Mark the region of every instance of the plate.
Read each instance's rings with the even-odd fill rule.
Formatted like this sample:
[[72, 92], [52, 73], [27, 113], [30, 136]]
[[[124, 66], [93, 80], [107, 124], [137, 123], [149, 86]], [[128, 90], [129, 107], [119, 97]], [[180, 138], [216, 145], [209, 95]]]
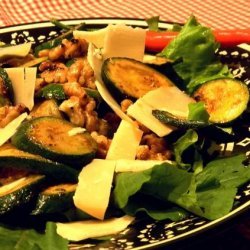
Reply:
[[[186, 219], [178, 222], [160, 221], [154, 221], [149, 219], [137, 220], [127, 229], [106, 241], [99, 241], [89, 240], [80, 245], [73, 244], [69, 246], [72, 249], [96, 249], [100, 248], [105, 249], [140, 249], [153, 248], [167, 245], [183, 239], [197, 234], [218, 226], [225, 222], [230, 220], [246, 211], [250, 206], [250, 184], [242, 187], [235, 198], [235, 205], [232, 211], [227, 215], [215, 221], [211, 221], [195, 216], [191, 215]], [[60, 30], [47, 21], [42, 23], [35, 23], [8, 27], [0, 29], [0, 40], [7, 43], [13, 44], [17, 44], [25, 42], [31, 42], [38, 44], [51, 39], [59, 35]], [[229, 50], [217, 51], [218, 55], [223, 63], [228, 64], [235, 77], [242, 80], [248, 85], [250, 84], [250, 53], [238, 47]], [[233, 143], [220, 144], [221, 154], [225, 155], [233, 153], [244, 152], [250, 156], [250, 114], [246, 113], [244, 123], [240, 122], [236, 125], [235, 132], [237, 135], [237, 141]], [[89, 28], [101, 28], [110, 23], [124, 23], [135, 26], [146, 27], [146, 22], [142, 20], [124, 19], [115, 19], [86, 19], [82, 20], [78, 19], [64, 21], [66, 24], [71, 25], [77, 24], [83, 20]], [[165, 28], [172, 25], [168, 23], [160, 23], [160, 27]]]

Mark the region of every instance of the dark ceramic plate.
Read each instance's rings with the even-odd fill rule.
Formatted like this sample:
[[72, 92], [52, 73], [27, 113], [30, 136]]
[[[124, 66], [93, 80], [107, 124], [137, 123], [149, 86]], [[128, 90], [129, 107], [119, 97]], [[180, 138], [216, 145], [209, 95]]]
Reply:
[[[195, 235], [218, 226], [230, 220], [246, 211], [250, 206], [250, 183], [241, 188], [235, 198], [235, 205], [232, 211], [227, 215], [215, 221], [211, 221], [192, 215], [188, 218], [179, 222], [144, 220], [136, 220], [129, 228], [107, 241], [97, 241], [89, 240], [80, 245], [70, 245], [70, 249], [140, 249], [153, 248], [165, 246]], [[47, 22], [8, 27], [0, 29], [0, 40], [7, 43], [16, 44], [30, 41], [36, 44], [46, 41], [59, 35], [61, 31]], [[236, 78], [240, 79], [249, 85], [250, 83], [250, 53], [238, 47], [228, 50], [218, 51], [218, 55], [224, 63], [228, 64], [233, 73]], [[237, 140], [233, 143], [219, 144], [220, 150], [222, 155], [241, 152], [245, 152], [248, 156], [250, 153], [250, 113], [245, 113], [242, 119], [235, 126], [234, 131], [237, 136]], [[100, 28], [105, 26], [109, 23], [115, 23], [122, 22], [130, 25], [146, 27], [146, 21], [129, 19], [86, 19], [85, 21], [89, 28]], [[65, 24], [76, 24], [84, 20], [67, 20]], [[161, 23], [161, 27], [165, 28], [172, 24]]]

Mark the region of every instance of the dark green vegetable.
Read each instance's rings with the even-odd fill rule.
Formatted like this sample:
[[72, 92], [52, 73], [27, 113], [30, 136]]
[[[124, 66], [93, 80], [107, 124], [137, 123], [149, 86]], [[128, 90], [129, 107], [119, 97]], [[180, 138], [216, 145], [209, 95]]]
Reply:
[[36, 97], [48, 99], [63, 100], [67, 99], [62, 85], [60, 84], [50, 84], [44, 87], [40, 90], [39, 91], [36, 95]]
[[162, 86], [170, 86], [174, 84], [164, 75], [145, 64], [141, 62], [132, 59], [126, 58], [115, 57], [113, 58], [109, 58], [104, 61], [101, 72], [102, 78], [107, 87], [111, 92], [115, 98], [119, 100], [124, 99], [124, 97], [130, 97], [136, 99], [141, 97], [148, 92]]
[[62, 118], [62, 115], [59, 109], [59, 107], [56, 101], [57, 100], [51, 99], [47, 100], [45, 100], [40, 103], [37, 103], [32, 110], [30, 114], [30, 115], [32, 118], [46, 116], [53, 116], [58, 118]]
[[64, 24], [56, 19], [52, 18], [51, 20], [50, 18], [50, 22], [59, 28], [66, 30], [69, 30], [73, 27]]
[[166, 111], [158, 110], [153, 110], [152, 113], [158, 120], [167, 125], [170, 125], [175, 127], [187, 129], [188, 128], [201, 128], [206, 127], [210, 125], [210, 123], [202, 121], [196, 120], [188, 120], [187, 118], [181, 117], [176, 116]]
[[3, 96], [9, 98], [12, 103], [14, 100], [14, 95], [12, 83], [6, 71], [4, 70], [6, 69], [0, 68], [0, 78], [2, 78], [2, 82], [4, 90], [4, 93], [1, 93], [5, 95]]
[[183, 89], [192, 94], [194, 90], [200, 85], [208, 81], [225, 77], [229, 77], [233, 78], [232, 74], [229, 71], [227, 65], [223, 65], [218, 59], [215, 52], [219, 45], [215, 40], [214, 36], [212, 32], [209, 28], [203, 26], [198, 23], [194, 16], [191, 16], [180, 32], [176, 38], [172, 40], [169, 44], [160, 54], [160, 56], [163, 56], [174, 61], [179, 61], [174, 66], [174, 68], [177, 73], [184, 81]]
[[57, 213], [65, 211], [73, 207], [74, 207], [73, 202], [73, 196], [75, 192], [76, 186], [76, 184], [58, 184], [60, 185], [52, 186], [48, 187], [39, 194], [37, 200], [35, 207], [32, 211], [31, 213], [32, 215], [45, 214]]
[[86, 92], [88, 96], [93, 98], [100, 103], [102, 100], [102, 98], [98, 90], [88, 88], [84, 88], [84, 89]]
[[250, 181], [250, 168], [245, 166], [243, 163], [246, 159], [246, 155], [240, 155], [223, 158], [212, 161], [202, 170], [198, 174], [187, 172], [167, 163], [155, 166], [151, 169], [139, 172], [135, 172], [119, 173], [116, 177], [116, 185], [113, 193], [115, 202], [118, 207], [122, 209], [126, 208], [134, 195], [138, 193], [142, 193], [146, 195], [152, 196], [163, 201], [171, 202], [185, 209], [190, 212], [211, 220], [217, 219], [227, 214], [231, 211], [237, 191], [237, 188]]
[[45, 175], [51, 179], [58, 181], [76, 182], [78, 177], [78, 172], [74, 169], [68, 166], [61, 163], [51, 161], [38, 155], [34, 155], [14, 148], [10, 148], [8, 149], [0, 151], [0, 168], [13, 168], [22, 169], [34, 173]]
[[41, 50], [54, 48], [55, 47], [61, 44], [62, 40], [66, 38], [68, 39], [68, 38], [72, 37], [73, 32], [74, 30], [78, 30], [82, 29], [85, 25], [86, 24], [82, 23], [76, 26], [59, 36], [54, 39], [51, 40], [47, 42], [45, 42], [41, 44], [36, 47], [35, 46], [34, 52], [35, 50], [35, 56], [38, 57], [38, 54]]
[[23, 123], [12, 138], [12, 142], [16, 147], [20, 149], [31, 153], [38, 154], [44, 157], [58, 162], [62, 162], [70, 165], [70, 166], [78, 168], [83, 166], [93, 159], [95, 155], [97, 149], [97, 145], [95, 141], [88, 132], [80, 133], [73, 135], [71, 135], [68, 133], [77, 127], [68, 121], [54, 117], [46, 117], [41, 117], [35, 118]]
[[13, 229], [5, 227], [0, 227], [1, 249], [6, 250], [50, 250], [68, 250], [68, 241], [60, 236], [56, 232], [56, 224], [51, 222], [47, 222], [45, 232], [40, 232], [40, 233], [33, 229]]
[[232, 121], [241, 115], [246, 109], [248, 104], [249, 98], [249, 92], [248, 88], [245, 83], [241, 82], [241, 81], [229, 78], [221, 78], [223, 79], [218, 79], [207, 82], [202, 85], [194, 92], [193, 96], [196, 100], [204, 102], [206, 109], [209, 114], [209, 121], [215, 123], [226, 123]]
[[32, 199], [37, 193], [41, 184], [44, 179], [44, 175], [30, 175], [13, 181], [5, 185], [0, 187], [0, 215], [2, 215], [14, 210], [25, 205], [31, 201]]

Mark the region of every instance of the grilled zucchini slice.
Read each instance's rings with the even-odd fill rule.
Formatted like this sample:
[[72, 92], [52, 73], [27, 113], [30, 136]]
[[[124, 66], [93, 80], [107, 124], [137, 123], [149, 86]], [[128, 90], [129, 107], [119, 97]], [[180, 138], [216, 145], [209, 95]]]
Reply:
[[141, 62], [131, 59], [127, 58], [113, 57], [114, 58], [109, 58], [104, 61], [101, 72], [102, 79], [103, 81], [114, 97], [116, 99], [120, 101], [125, 97], [129, 97], [133, 99], [137, 99], [141, 97], [148, 92], [159, 87], [164, 86], [172, 86], [173, 84], [167, 77], [149, 66]]
[[193, 96], [196, 100], [204, 102], [206, 109], [210, 116], [209, 121], [215, 123], [224, 124], [222, 123], [227, 123], [232, 121], [241, 115], [247, 107], [249, 99], [249, 91], [246, 85], [242, 82], [238, 80], [229, 78], [219, 79], [213, 80], [203, 84], [195, 92]]
[[54, 99], [51, 99], [47, 100], [42, 101], [44, 102], [39, 103], [38, 102], [32, 110], [30, 114], [30, 115], [32, 118], [46, 116], [52, 116], [60, 118], [62, 118], [62, 115], [59, 109], [59, 107], [57, 103]]
[[28, 175], [15, 180], [4, 185], [0, 187], [0, 215], [3, 215], [15, 210], [28, 204], [34, 197], [39, 191], [40, 187], [46, 177], [42, 175]]
[[78, 177], [78, 171], [66, 165], [46, 159], [38, 155], [31, 154], [17, 149], [13, 147], [9, 146], [8, 148], [4, 148], [0, 150], [0, 169], [7, 168], [19, 169], [30, 172], [36, 174], [40, 174], [44, 175], [49, 178], [58, 182], [59, 181], [76, 182]]
[[46, 214], [57, 213], [62, 212], [74, 207], [73, 200], [73, 196], [75, 192], [77, 184], [66, 183], [53, 186], [48, 187], [39, 194], [37, 200], [35, 207], [31, 213], [33, 215]]
[[61, 162], [77, 168], [82, 167], [93, 159], [97, 150], [97, 144], [88, 132], [72, 135], [68, 132], [77, 127], [69, 122], [65, 120], [58, 118], [49, 116], [45, 116], [32, 119], [23, 123], [18, 129], [12, 138], [12, 144], [21, 150], [26, 151], [30, 153], [37, 154], [54, 161]]

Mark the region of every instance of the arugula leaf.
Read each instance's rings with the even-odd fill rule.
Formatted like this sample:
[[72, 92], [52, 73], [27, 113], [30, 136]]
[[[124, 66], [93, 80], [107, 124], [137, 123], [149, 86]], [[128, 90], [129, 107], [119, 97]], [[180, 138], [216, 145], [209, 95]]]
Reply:
[[205, 107], [204, 102], [198, 102], [194, 103], [190, 103], [188, 106], [189, 110], [188, 116], [188, 120], [192, 120], [208, 122], [209, 118], [209, 115]]
[[158, 28], [160, 17], [158, 16], [153, 16], [153, 17], [146, 19], [146, 21], [148, 25], [149, 30], [153, 31], [157, 31], [159, 30], [159, 26]]
[[127, 205], [123, 210], [126, 214], [133, 216], [140, 213], [145, 213], [150, 217], [156, 220], [162, 220], [169, 219], [172, 221], [178, 221], [183, 219], [187, 217], [188, 216], [188, 212], [179, 207], [175, 206], [174, 207], [171, 203], [165, 202], [148, 195], [145, 195], [139, 192], [139, 193], [131, 197]]
[[185, 168], [190, 168], [190, 164], [183, 163], [182, 158], [182, 156], [185, 150], [187, 149], [198, 141], [198, 136], [196, 132], [194, 130], [190, 129], [188, 131], [173, 144], [174, 148], [174, 150], [175, 160], [180, 167]]
[[[134, 196], [140, 193], [159, 199], [168, 204], [170, 202], [177, 205], [186, 210], [195, 214], [211, 220], [217, 219], [229, 213], [233, 205], [235, 196], [237, 192], [237, 188], [250, 180], [250, 168], [245, 166], [242, 162], [247, 158], [242, 154], [212, 161], [202, 170], [201, 167], [197, 173], [191, 173], [166, 163], [152, 167], [152, 169], [134, 173], [120, 173], [116, 181], [117, 185], [115, 187], [114, 196], [115, 200], [119, 200], [118, 206], [131, 212], [142, 211], [148, 211], [147, 213], [160, 218], [168, 212], [165, 206], [161, 211], [151, 209], [148, 207], [143, 207], [142, 204], [135, 203]], [[173, 219], [173, 214], [167, 215]], [[135, 180], [140, 183], [134, 183]]]
[[177, 62], [173, 66], [178, 75], [183, 79], [185, 84], [184, 88], [188, 93], [192, 93], [199, 85], [210, 80], [215, 79], [226, 77], [233, 77], [229, 71], [228, 67], [219, 62], [214, 52], [218, 49], [219, 45], [215, 40], [214, 36], [212, 32], [209, 28], [201, 26], [197, 21], [194, 16], [191, 16], [178, 35], [159, 55], [164, 56], [168, 58]]
[[12, 230], [4, 227], [0, 227], [0, 235], [1, 249], [10, 250], [39, 250], [68, 250], [68, 241], [57, 235], [56, 230], [56, 223], [48, 222], [46, 226], [46, 233], [42, 234], [32, 229], [21, 230], [21, 229], [16, 230]]

